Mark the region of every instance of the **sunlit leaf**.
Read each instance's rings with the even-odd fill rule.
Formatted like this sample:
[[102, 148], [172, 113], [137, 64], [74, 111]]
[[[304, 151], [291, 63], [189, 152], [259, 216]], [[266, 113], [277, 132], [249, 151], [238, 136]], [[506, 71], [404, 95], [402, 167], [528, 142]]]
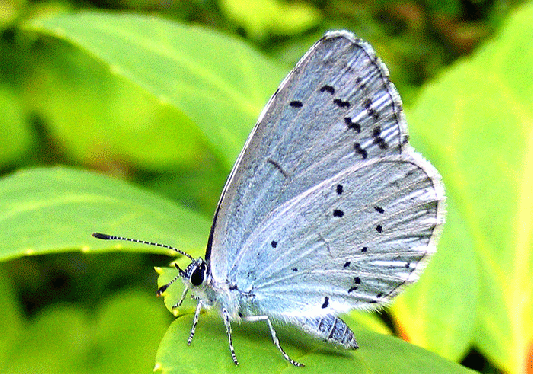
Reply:
[[11, 164], [15, 164], [22, 155], [27, 152], [34, 141], [34, 136], [28, 123], [25, 118], [20, 98], [16, 96], [14, 92], [6, 87], [0, 85], [0, 166], [7, 166]]
[[[284, 326], [277, 326], [279, 339], [284, 348], [293, 359], [303, 362], [314, 373], [351, 372], [382, 373], [465, 373], [469, 371], [436, 355], [395, 338], [365, 330], [349, 316], [342, 318], [352, 327], [361, 348], [355, 351], [348, 351], [331, 347], [317, 342], [295, 329]], [[157, 356], [157, 368], [163, 373], [185, 373], [204, 372], [217, 373], [228, 372], [236, 369], [229, 352], [227, 338], [223, 323], [216, 308], [202, 314], [192, 345], [187, 347], [187, 340], [190, 330], [196, 302], [186, 297], [182, 306], [172, 310], [172, 305], [176, 304], [182, 293], [183, 285], [179, 280], [164, 292], [165, 304], [178, 318], [171, 325], [160, 345]], [[303, 369], [294, 367], [285, 361], [277, 349], [272, 343], [266, 323], [233, 323], [233, 332], [234, 344], [240, 363], [238, 370], [247, 373], [261, 373], [296, 372]], [[158, 269], [160, 276], [158, 283], [160, 286], [167, 283], [179, 273], [174, 269]], [[187, 261], [179, 261], [182, 268]]]
[[157, 344], [163, 334], [167, 319], [164, 310], [158, 306], [155, 298], [138, 291], [128, 291], [116, 294], [100, 307], [90, 313], [73, 305], [59, 305], [49, 307], [35, 317], [25, 328], [20, 330], [18, 340], [14, 341], [7, 353], [9, 359], [0, 363], [0, 372], [5, 373], [37, 373], [44, 374], [67, 373], [93, 373], [98, 374], [123, 372], [128, 373], [147, 373], [151, 371]]
[[[170, 105], [176, 108], [184, 121], [189, 121], [196, 126], [229, 168], [234, 161], [260, 111], [281, 80], [283, 72], [250, 47], [235, 38], [199, 27], [183, 25], [161, 19], [135, 15], [92, 12], [82, 12], [75, 14], [67, 14], [32, 21], [25, 29], [44, 35], [49, 35], [71, 43], [107, 66], [111, 74], [115, 74], [144, 89], [160, 101], [162, 105]], [[97, 136], [98, 141], [106, 140]]]
[[114, 251], [119, 249], [142, 252], [173, 254], [172, 250], [126, 242], [104, 241], [95, 239], [90, 235], [94, 232], [105, 232], [111, 234], [134, 237], [169, 244], [194, 253], [203, 252], [209, 230], [209, 221], [194, 212], [178, 207], [174, 203], [121, 181], [90, 172], [64, 168], [50, 168], [21, 171], [0, 180], [0, 215], [2, 223], [0, 238], [0, 261], [29, 254], [39, 254], [77, 250], [88, 252]]
[[[436, 139], [423, 147], [434, 156], [433, 160], [443, 176], [450, 202], [450, 226], [446, 225], [443, 242], [439, 249], [449, 259], [442, 263], [442, 271], [450, 274], [439, 283], [435, 282], [425, 296], [429, 304], [439, 300], [433, 317], [423, 324], [442, 322], [428, 330], [434, 338], [422, 338], [436, 351], [439, 335], [444, 344], [452, 344], [455, 339], [462, 345], [471, 328], [459, 321], [463, 319], [470, 321], [474, 312], [470, 310], [475, 292], [471, 287], [479, 282], [476, 310], [476, 328], [472, 340], [478, 349], [505, 372], [520, 373], [531, 371], [531, 355], [533, 344], [533, 82], [533, 30], [530, 23], [533, 18], [533, 4], [529, 3], [523, 6], [503, 24], [499, 33], [470, 58], [459, 62], [421, 93], [419, 103], [410, 114], [412, 129], [428, 139]], [[449, 296], [448, 301], [430, 296], [438, 290]], [[412, 324], [409, 334], [416, 335], [417, 324]], [[453, 355], [451, 348], [444, 348], [444, 355]], [[475, 259], [470, 255], [470, 244], [475, 249]], [[444, 338], [450, 333], [454, 338]]]
[[303, 32], [312, 27], [317, 25], [321, 17], [319, 11], [308, 3], [302, 2], [287, 2], [283, 0], [224, 0], [220, 2], [222, 11], [237, 24], [243, 27], [250, 37], [256, 39], [261, 39], [267, 37], [270, 33], [277, 34], [286, 34], [290, 35]]

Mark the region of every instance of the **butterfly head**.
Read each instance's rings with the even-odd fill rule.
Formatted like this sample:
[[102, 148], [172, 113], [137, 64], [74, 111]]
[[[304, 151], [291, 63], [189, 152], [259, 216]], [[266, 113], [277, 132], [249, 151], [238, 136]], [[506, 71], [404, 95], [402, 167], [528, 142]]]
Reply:
[[207, 277], [207, 272], [208, 268], [207, 264], [204, 259], [200, 258], [196, 258], [190, 263], [185, 270], [180, 270], [180, 275], [183, 281], [189, 288], [194, 289], [195, 287], [199, 287], [204, 284]]

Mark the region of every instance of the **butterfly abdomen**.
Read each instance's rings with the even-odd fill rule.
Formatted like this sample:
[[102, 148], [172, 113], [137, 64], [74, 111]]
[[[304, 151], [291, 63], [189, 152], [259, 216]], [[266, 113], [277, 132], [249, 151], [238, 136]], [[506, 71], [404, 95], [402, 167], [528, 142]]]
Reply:
[[329, 315], [321, 316], [314, 318], [298, 318], [296, 325], [300, 327], [305, 331], [315, 336], [324, 340], [329, 343], [342, 346], [347, 349], [357, 349], [358, 345], [352, 331], [343, 320], [330, 314]]

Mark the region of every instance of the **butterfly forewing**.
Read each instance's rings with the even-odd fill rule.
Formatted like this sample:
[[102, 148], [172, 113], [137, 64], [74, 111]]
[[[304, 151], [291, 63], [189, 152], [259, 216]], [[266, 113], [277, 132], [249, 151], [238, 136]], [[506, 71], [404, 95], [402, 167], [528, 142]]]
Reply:
[[[323, 182], [343, 171], [377, 158], [399, 155], [410, 149], [406, 144], [407, 134], [399, 97], [393, 85], [389, 82], [387, 69], [379, 60], [370, 46], [347, 32], [331, 32], [314, 45], [287, 77], [267, 105], [236, 163], [224, 189], [215, 218], [207, 254], [214, 279], [221, 282], [235, 277], [236, 266], [241, 266], [242, 262], [237, 261], [244, 251], [259, 252], [257, 246], [271, 243], [255, 243], [256, 247], [244, 245], [257, 230], [270, 225], [274, 210]], [[268, 264], [252, 263], [258, 270]], [[311, 242], [313, 238], [301, 238]], [[310, 242], [311, 247], [318, 243]]]

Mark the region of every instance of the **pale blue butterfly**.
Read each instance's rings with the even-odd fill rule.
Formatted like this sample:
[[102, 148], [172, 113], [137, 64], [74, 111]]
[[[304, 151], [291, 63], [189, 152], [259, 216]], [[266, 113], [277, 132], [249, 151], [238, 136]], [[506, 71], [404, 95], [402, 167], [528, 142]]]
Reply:
[[[405, 285], [416, 281], [427, 260], [435, 251], [440, 227], [444, 221], [444, 190], [439, 173], [408, 145], [407, 127], [399, 94], [389, 79], [388, 71], [370, 45], [346, 31], [332, 31], [314, 44], [285, 79], [265, 107], [230, 173], [215, 213], [205, 257], [196, 259], [177, 249], [155, 243], [143, 242], [173, 249], [191, 259], [190, 265], [173, 280], [159, 289], [159, 295], [179, 277], [186, 286], [178, 307], [189, 290], [198, 302], [188, 342], [191, 343], [201, 308], [215, 306], [220, 309], [227, 333], [232, 360], [238, 364], [232, 342], [230, 321], [267, 321], [275, 345], [288, 361], [297, 366], [304, 366], [291, 359], [279, 343], [271, 320], [289, 323], [318, 338], [349, 349], [358, 347], [352, 331], [337, 315], [355, 309], [374, 309], [390, 301]], [[142, 241], [103, 234], [92, 234], [97, 238]]]

